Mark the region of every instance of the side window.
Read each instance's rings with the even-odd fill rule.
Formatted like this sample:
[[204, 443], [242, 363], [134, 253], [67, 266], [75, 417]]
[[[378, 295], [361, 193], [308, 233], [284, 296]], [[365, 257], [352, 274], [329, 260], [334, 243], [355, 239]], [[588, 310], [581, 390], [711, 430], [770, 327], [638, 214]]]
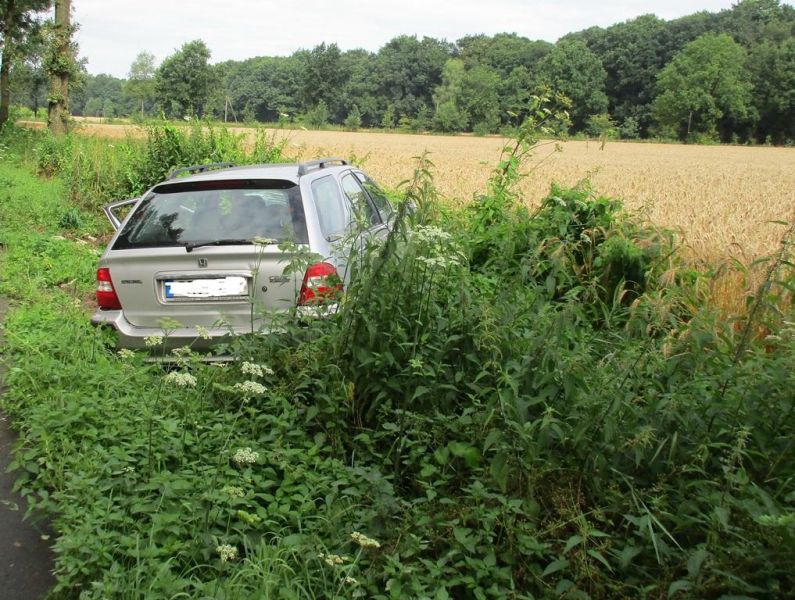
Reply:
[[393, 209], [387, 197], [381, 189], [373, 180], [363, 173], [358, 172], [354, 174], [362, 184], [381, 216], [382, 220], [385, 222], [390, 218], [393, 213]]
[[355, 215], [361, 218], [366, 222], [373, 225], [380, 224], [381, 220], [378, 214], [374, 209], [366, 193], [358, 181], [352, 174], [348, 173], [342, 177], [341, 184], [344, 192], [352, 204]]
[[335, 237], [344, 235], [347, 225], [347, 213], [337, 184], [333, 176], [326, 176], [312, 182], [311, 187], [322, 233], [329, 240]]

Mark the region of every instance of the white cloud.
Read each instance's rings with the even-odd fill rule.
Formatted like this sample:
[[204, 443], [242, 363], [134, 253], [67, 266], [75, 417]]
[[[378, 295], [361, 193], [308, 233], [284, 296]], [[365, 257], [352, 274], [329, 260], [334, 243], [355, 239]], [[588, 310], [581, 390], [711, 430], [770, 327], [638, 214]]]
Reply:
[[80, 26], [77, 36], [81, 57], [87, 58], [89, 73], [102, 72], [124, 77], [136, 55], [143, 50], [151, 51], [159, 61], [171, 54], [184, 43], [196, 39], [203, 39], [211, 49], [213, 62], [265, 55], [288, 55], [299, 48], [310, 48], [322, 42], [336, 43], [344, 50], [360, 47], [375, 51], [395, 36], [403, 34], [444, 38], [451, 42], [467, 34], [514, 32], [532, 39], [555, 40], [569, 32], [596, 25], [605, 26], [652, 12], [663, 18], [673, 18], [701, 10], [715, 11], [732, 7], [732, 0], [700, 0], [697, 6], [688, 0], [603, 0], [599, 2], [584, 0], [490, 0], [447, 0], [434, 2], [414, 0], [368, 2], [355, 0], [285, 2], [246, 0], [195, 0], [188, 2], [141, 0], [74, 0], [75, 20]]

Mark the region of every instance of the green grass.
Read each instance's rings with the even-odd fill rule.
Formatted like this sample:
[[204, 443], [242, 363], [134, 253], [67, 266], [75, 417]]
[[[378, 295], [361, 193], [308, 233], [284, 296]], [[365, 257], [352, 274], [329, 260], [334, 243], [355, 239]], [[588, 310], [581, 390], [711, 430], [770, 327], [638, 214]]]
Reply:
[[[512, 190], [541, 125], [529, 122], [489, 183], [489, 193], [465, 213], [445, 210], [437, 203], [429, 164], [424, 157], [403, 194], [420, 208], [412, 218], [404, 208], [388, 241], [369, 248], [338, 317], [303, 327], [285, 321], [285, 334], [244, 339], [230, 349], [242, 360], [225, 368], [209, 366], [186, 353], [173, 372], [113, 351], [111, 336], [90, 328], [85, 297], [92, 290], [97, 237], [105, 227], [94, 215], [114, 186], [75, 186], [75, 165], [102, 151], [97, 142], [57, 141], [13, 130], [0, 139], [0, 238], [6, 249], [0, 271], [0, 290], [15, 301], [6, 323], [9, 391], [2, 403], [21, 435], [15, 461], [21, 490], [54, 517], [58, 583], [54, 598], [546, 598], [785, 597], [792, 588], [795, 551], [795, 372], [795, 336], [790, 249], [771, 259], [768, 282], [754, 299], [748, 322], [724, 323], [703, 302], [704, 277], [679, 260], [671, 235], [640, 226], [612, 199], [599, 197], [586, 187], [553, 190], [537, 212], [529, 215]], [[186, 147], [213, 149], [208, 140], [172, 139], [164, 129], [131, 154], [135, 173], [152, 173], [165, 148], [193, 163]], [[361, 546], [350, 535], [357, 531], [380, 542], [380, 547]], [[33, 173], [44, 164], [55, 165], [53, 179], [40, 179]], [[106, 181], [116, 181], [123, 164], [108, 161]], [[237, 384], [253, 380], [265, 388], [247, 392]], [[225, 545], [234, 547], [235, 559], [221, 560]]]

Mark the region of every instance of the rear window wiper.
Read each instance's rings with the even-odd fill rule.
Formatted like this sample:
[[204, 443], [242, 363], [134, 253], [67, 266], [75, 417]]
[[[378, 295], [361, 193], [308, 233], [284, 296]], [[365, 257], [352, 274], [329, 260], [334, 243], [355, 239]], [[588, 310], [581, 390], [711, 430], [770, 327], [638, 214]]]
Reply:
[[253, 243], [251, 239], [218, 239], [220, 240], [196, 241], [187, 243], [184, 245], [186, 252], [190, 252], [194, 249], [199, 247], [208, 246], [237, 245], [245, 245]]

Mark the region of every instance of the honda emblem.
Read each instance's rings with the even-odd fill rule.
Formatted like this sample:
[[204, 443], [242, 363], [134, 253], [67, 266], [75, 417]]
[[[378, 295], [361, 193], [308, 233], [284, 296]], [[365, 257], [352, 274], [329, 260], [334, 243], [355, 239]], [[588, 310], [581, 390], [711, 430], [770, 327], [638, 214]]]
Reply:
[[208, 265], [207, 259], [205, 258], [199, 258], [198, 261], [198, 266], [201, 268], [206, 268]]

